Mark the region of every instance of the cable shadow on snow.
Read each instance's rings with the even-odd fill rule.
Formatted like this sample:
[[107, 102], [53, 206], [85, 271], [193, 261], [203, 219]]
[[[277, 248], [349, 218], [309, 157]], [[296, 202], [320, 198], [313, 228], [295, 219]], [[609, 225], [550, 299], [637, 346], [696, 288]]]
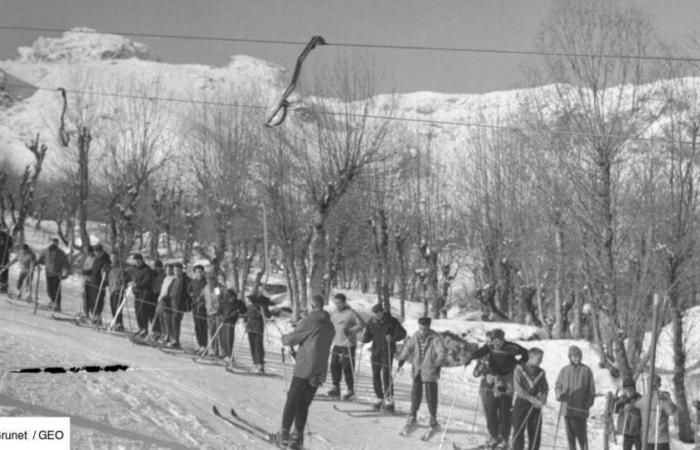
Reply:
[[149, 445], [153, 445], [172, 449], [183, 450], [195, 449], [198, 447], [189, 447], [177, 442], [173, 442], [132, 431], [118, 428], [80, 416], [48, 408], [43, 406], [31, 404], [15, 398], [0, 392], [0, 405], [19, 408], [35, 416], [58, 417], [63, 417], [70, 416], [71, 422], [71, 426], [75, 426], [92, 429], [99, 432], [111, 435], [116, 437], [140, 442]]

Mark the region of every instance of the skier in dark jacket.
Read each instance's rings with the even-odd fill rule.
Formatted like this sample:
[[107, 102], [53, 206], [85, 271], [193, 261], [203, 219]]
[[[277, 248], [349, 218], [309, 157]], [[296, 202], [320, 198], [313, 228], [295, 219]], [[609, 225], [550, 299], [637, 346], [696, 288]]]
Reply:
[[109, 256], [105, 251], [101, 244], [96, 244], [94, 248], [95, 257], [88, 276], [87, 287], [88, 312], [90, 315], [94, 311], [92, 319], [94, 324], [101, 324], [101, 316], [104, 305], [104, 300], [108, 282], [107, 278], [110, 268], [111, 262]]
[[23, 244], [20, 251], [14, 259], [8, 264], [11, 265], [18, 261], [20, 271], [17, 282], [18, 297], [22, 299], [22, 288], [26, 285], [29, 289], [29, 299], [32, 299], [32, 290], [33, 272], [36, 260], [36, 256], [28, 244]]
[[391, 376], [393, 359], [396, 354], [396, 343], [405, 339], [407, 333], [398, 320], [378, 304], [372, 308], [373, 316], [367, 324], [362, 340], [363, 344], [372, 342], [371, 351], [371, 359], [374, 391], [377, 398], [374, 408], [379, 409], [383, 407], [390, 412], [394, 412], [393, 395], [393, 381]]
[[36, 264], [41, 264], [45, 265], [45, 271], [47, 291], [50, 301], [49, 308], [53, 308], [54, 311], [61, 312], [61, 290], [60, 285], [61, 281], [67, 277], [70, 271], [70, 264], [66, 255], [59, 247], [59, 243], [58, 239], [53, 239], [51, 244], [42, 254]]
[[206, 280], [204, 274], [204, 267], [200, 265], [194, 265], [194, 276], [189, 285], [189, 296], [191, 300], [195, 334], [198, 346], [197, 354], [205, 354], [208, 344], [208, 335], [207, 316], [206, 303], [201, 291], [206, 285]]
[[0, 293], [8, 293], [8, 286], [9, 264], [13, 243], [12, 237], [6, 229], [0, 230]]
[[[294, 331], [281, 337], [283, 344], [290, 346], [299, 345], [292, 380], [289, 388], [283, 414], [281, 429], [276, 436], [277, 444], [283, 447], [295, 450], [303, 448], [304, 429], [306, 424], [310, 405], [318, 388], [326, 379], [332, 342], [335, 335], [335, 330], [328, 313], [323, 310], [324, 298], [316, 294], [312, 299], [311, 310], [307, 316], [298, 323]], [[290, 430], [293, 423], [295, 430], [290, 438]]]
[[486, 368], [482, 377], [480, 392], [490, 437], [486, 445], [500, 449], [508, 449], [510, 434], [513, 397], [513, 372], [517, 365], [527, 362], [528, 356], [528, 351], [520, 345], [505, 340], [504, 332], [500, 329], [493, 329], [488, 335], [490, 339], [489, 343], [479, 348], [470, 355], [465, 362], [465, 367], [473, 360], [487, 357]]
[[124, 331], [123, 322], [123, 305], [120, 311], [120, 306], [123, 299], [127, 276], [118, 253], [113, 253], [111, 261], [111, 269], [108, 276], [108, 284], [110, 291], [110, 307], [115, 327], [114, 331]]
[[134, 296], [134, 307], [138, 329], [137, 336], [145, 338], [148, 334], [148, 326], [149, 322], [148, 309], [148, 298], [152, 295], [153, 275], [152, 269], [145, 263], [141, 254], [136, 254], [133, 256], [134, 264], [128, 271], [128, 280], [132, 282], [132, 288]]
[[180, 339], [180, 331], [182, 318], [184, 313], [190, 310], [191, 301], [189, 295], [189, 286], [190, 280], [188, 276], [184, 273], [183, 266], [180, 262], [173, 263], [174, 278], [169, 288], [168, 293], [170, 314], [167, 316], [170, 320], [165, 324], [168, 328], [167, 333], [171, 337], [171, 341], [166, 344], [173, 348], [181, 348]]
[[642, 431], [642, 417], [641, 410], [636, 404], [641, 397], [636, 391], [636, 385], [634, 379], [628, 378], [624, 380], [622, 385], [623, 389], [622, 395], [616, 398], [614, 404], [614, 412], [618, 414], [617, 433], [623, 435], [623, 442], [622, 446], [623, 450], [641, 450], [642, 446], [642, 441], [641, 437]]
[[228, 289], [226, 295], [220, 305], [221, 319], [224, 325], [221, 331], [221, 346], [227, 363], [233, 365], [234, 361], [233, 353], [235, 333], [235, 327], [236, 323], [241, 316], [247, 312], [247, 308], [244, 302], [238, 298], [237, 293], [232, 289]]
[[264, 373], [264, 360], [265, 356], [264, 345], [264, 325], [265, 319], [271, 317], [271, 313], [268, 307], [272, 305], [271, 299], [259, 293], [248, 296], [249, 303], [246, 314], [246, 331], [248, 335], [252, 359], [257, 373]]

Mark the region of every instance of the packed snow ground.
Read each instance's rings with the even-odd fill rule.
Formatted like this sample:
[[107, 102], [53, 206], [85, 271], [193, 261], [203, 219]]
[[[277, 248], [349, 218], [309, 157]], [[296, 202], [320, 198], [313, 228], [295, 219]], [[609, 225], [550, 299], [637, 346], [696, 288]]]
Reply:
[[[135, 346], [126, 339], [51, 319], [49, 313], [41, 310], [34, 316], [30, 305], [2, 299], [0, 319], [0, 414], [14, 416], [71, 416], [73, 448], [191, 448], [195, 449], [270, 448], [266, 444], [232, 427], [212, 414], [212, 404], [225, 411], [232, 406], [244, 417], [273, 433], [279, 426], [285, 395], [285, 367], [281, 364], [279, 332], [290, 327], [284, 318], [266, 328], [267, 370], [277, 377], [261, 377], [231, 374], [219, 367], [196, 364], [186, 355], [173, 356], [148, 347]], [[427, 444], [419, 440], [420, 430], [408, 439], [397, 435], [405, 419], [401, 416], [354, 418], [333, 409], [331, 402], [317, 400], [311, 406], [306, 447], [313, 449], [440, 448], [440, 434]], [[539, 346], [545, 351], [543, 366], [552, 389], [559, 369], [566, 364], [568, 345], [576, 344], [583, 349], [585, 362], [593, 369], [598, 393], [617, 391], [617, 383], [598, 367], [595, 349], [585, 341], [539, 341], [537, 328], [512, 324], [484, 323], [454, 318], [434, 321], [435, 330], [449, 330], [470, 340], [482, 341], [486, 330], [496, 327], [504, 328], [507, 338], [517, 340], [526, 347]], [[478, 398], [479, 380], [472, 376], [472, 368], [455, 367], [442, 370], [438, 414], [443, 422], [452, 410], [444, 444], [473, 445], [486, 439], [485, 423]], [[130, 365], [130, 371], [114, 373], [12, 374], [7, 370], [27, 367], [101, 365], [117, 363]], [[357, 392], [361, 400], [373, 400], [369, 362], [369, 347], [359, 350]], [[77, 312], [81, 305], [81, 278], [74, 275], [64, 283], [64, 312]], [[553, 448], [558, 405], [552, 397], [546, 406], [543, 424], [543, 448]], [[589, 424], [591, 448], [602, 448], [602, 421], [603, 397], [597, 397]], [[410, 370], [404, 370], [396, 377], [396, 399], [398, 410], [407, 411], [410, 394]], [[376, 300], [373, 295], [347, 291], [352, 306], [366, 317]], [[243, 328], [238, 326], [234, 354], [240, 364], [251, 365]], [[411, 334], [417, 327], [415, 318], [422, 314], [422, 304], [407, 304], [406, 327]], [[188, 313], [183, 321], [183, 346], [194, 346], [192, 319]], [[47, 234], [30, 232], [30, 244], [41, 249], [48, 241]], [[560, 426], [556, 448], [566, 448], [565, 432]], [[366, 405], [339, 402], [341, 408], [364, 410]], [[133, 307], [129, 304], [125, 325], [134, 326]], [[428, 423], [425, 403], [419, 413], [419, 423]], [[329, 380], [320, 389], [321, 394], [331, 387]], [[42, 279], [41, 300], [47, 302]], [[17, 278], [13, 269], [10, 282]], [[103, 314], [110, 318], [108, 306]], [[674, 444], [674, 448], [692, 448]]]

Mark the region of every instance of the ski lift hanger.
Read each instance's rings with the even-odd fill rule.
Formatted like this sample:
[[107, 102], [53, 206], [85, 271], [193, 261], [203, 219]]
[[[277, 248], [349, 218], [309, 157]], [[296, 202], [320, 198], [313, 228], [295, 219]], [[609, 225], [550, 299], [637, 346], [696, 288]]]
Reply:
[[326, 42], [322, 36], [313, 36], [300, 55], [297, 60], [294, 73], [291, 82], [283, 93], [276, 106], [265, 123], [266, 127], [273, 127], [281, 125], [284, 121], [287, 115], [288, 109], [290, 105], [288, 98], [292, 93], [296, 87], [301, 71], [302, 65], [305, 59], [312, 50], [318, 45], [326, 45]]

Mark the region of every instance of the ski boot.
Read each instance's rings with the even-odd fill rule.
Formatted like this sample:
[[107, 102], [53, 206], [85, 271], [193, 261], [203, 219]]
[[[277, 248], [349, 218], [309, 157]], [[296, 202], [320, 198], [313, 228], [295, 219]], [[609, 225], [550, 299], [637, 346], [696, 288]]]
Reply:
[[484, 443], [483, 447], [486, 449], [495, 449], [498, 444], [499, 444], [500, 440], [499, 438], [492, 437], [488, 437], [490, 438]]
[[291, 434], [289, 441], [289, 444], [287, 448], [291, 450], [302, 450], [303, 448], [303, 434], [299, 433], [296, 431]]
[[346, 393], [346, 394], [342, 396], [342, 400], [347, 401], [352, 400], [354, 396], [354, 391], [351, 390]]
[[332, 389], [327, 392], [327, 396], [332, 397], [340, 397], [340, 391], [339, 387], [335, 386]]
[[496, 450], [508, 450], [509, 448], [509, 441], [506, 439], [500, 439], [500, 440], [496, 446], [495, 447]]
[[276, 445], [281, 448], [287, 448], [290, 442], [290, 437], [289, 430], [284, 429], [280, 429], [276, 434], [272, 435], [272, 438], [275, 444]]
[[383, 409], [385, 412], [393, 414], [395, 411], [395, 409], [393, 401], [389, 399], [388, 398], [386, 402], [384, 402]]
[[378, 399], [372, 406], [373, 409], [379, 411], [382, 407], [384, 404], [384, 403], [383, 399]]

